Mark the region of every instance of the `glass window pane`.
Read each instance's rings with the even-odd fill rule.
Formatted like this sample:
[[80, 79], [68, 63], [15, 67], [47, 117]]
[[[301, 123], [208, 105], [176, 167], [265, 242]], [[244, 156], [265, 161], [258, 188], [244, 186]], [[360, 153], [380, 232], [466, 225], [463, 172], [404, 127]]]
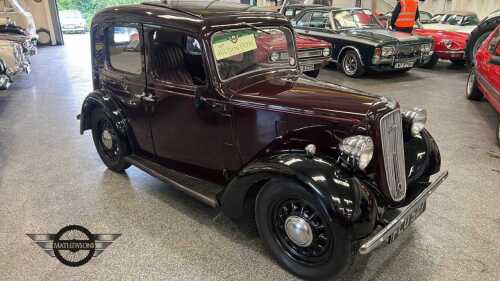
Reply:
[[111, 30], [111, 38], [112, 40], [109, 51], [110, 55], [110, 61], [111, 65], [114, 69], [134, 74], [142, 74], [141, 43], [138, 29], [134, 27], [113, 27]]

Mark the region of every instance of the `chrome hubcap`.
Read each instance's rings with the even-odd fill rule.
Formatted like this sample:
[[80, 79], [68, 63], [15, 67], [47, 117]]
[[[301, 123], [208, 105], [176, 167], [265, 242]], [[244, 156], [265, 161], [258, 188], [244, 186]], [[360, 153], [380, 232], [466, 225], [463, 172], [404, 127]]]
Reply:
[[313, 233], [311, 227], [307, 221], [297, 216], [291, 216], [286, 219], [285, 224], [285, 231], [288, 237], [292, 242], [301, 247], [307, 247], [311, 245], [313, 241]]
[[351, 55], [346, 55], [343, 62], [344, 66], [344, 72], [350, 75], [354, 74], [357, 70], [357, 65], [356, 58]]
[[113, 147], [113, 141], [111, 133], [107, 130], [103, 130], [101, 137], [102, 143], [106, 149], [111, 150]]

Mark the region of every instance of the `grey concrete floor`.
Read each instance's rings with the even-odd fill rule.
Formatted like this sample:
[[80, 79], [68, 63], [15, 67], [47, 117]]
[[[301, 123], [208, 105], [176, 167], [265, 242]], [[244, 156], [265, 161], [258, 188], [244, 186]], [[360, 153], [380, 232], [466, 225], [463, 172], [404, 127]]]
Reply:
[[[91, 90], [89, 46], [85, 35], [66, 36], [67, 46], [44, 48], [33, 60], [33, 74], [28, 78], [19, 78], [10, 91], [0, 92], [0, 280], [297, 280], [277, 265], [264, 249], [258, 237], [243, 233], [227, 218], [135, 168], [129, 169], [125, 175], [114, 174], [105, 168], [94, 149], [90, 135], [80, 136], [76, 118], [85, 95]], [[416, 70], [400, 75], [371, 75], [362, 79], [349, 79], [331, 69], [324, 70], [320, 78], [379, 94], [397, 97], [404, 109], [423, 105], [430, 112], [429, 129], [439, 143], [444, 161], [443, 167], [450, 170], [450, 177], [429, 200], [427, 212], [392, 245], [381, 249], [366, 257], [358, 258], [351, 269], [339, 278], [343, 280], [500, 280], [500, 150], [494, 142], [496, 114], [487, 102], [475, 103], [465, 99], [464, 90], [467, 73], [465, 69], [454, 69], [444, 61], [434, 70]], [[83, 267], [75, 268], [66, 267], [47, 255], [27, 237], [24, 233], [54, 233], [67, 224], [80, 224], [97, 233], [123, 233], [121, 237], [102, 254]]]

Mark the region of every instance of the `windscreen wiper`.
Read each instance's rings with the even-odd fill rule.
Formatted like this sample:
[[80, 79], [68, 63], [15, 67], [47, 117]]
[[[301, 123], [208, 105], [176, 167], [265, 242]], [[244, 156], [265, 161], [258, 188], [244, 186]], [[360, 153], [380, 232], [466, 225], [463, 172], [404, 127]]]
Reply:
[[259, 27], [257, 27], [251, 24], [244, 22], [242, 24], [251, 28], [257, 31], [259, 31], [267, 34], [270, 35], [271, 33]]

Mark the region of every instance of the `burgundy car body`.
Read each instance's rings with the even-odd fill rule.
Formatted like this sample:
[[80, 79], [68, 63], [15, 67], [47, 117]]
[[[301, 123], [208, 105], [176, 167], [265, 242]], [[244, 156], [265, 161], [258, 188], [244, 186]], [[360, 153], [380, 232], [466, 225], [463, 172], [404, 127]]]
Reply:
[[[288, 29], [294, 38], [292, 27], [285, 17], [276, 13], [258, 11], [248, 8], [237, 10], [210, 3], [211, 9], [177, 8], [157, 3], [121, 7], [103, 10], [94, 17], [91, 31], [94, 90], [85, 100], [79, 117], [81, 132], [99, 129], [96, 119], [109, 121], [113, 135], [127, 149], [113, 150], [123, 156], [125, 161], [169, 183], [211, 207], [220, 207], [227, 216], [236, 219], [244, 217], [248, 200], [254, 200], [262, 186], [273, 179], [283, 177], [296, 181], [317, 203], [331, 221], [346, 229], [350, 241], [337, 241], [349, 246], [348, 256], [353, 248], [362, 254], [366, 254], [405, 229], [414, 217], [412, 211], [418, 208], [447, 175], [445, 171], [431, 183], [430, 177], [441, 170], [440, 152], [435, 141], [425, 129], [415, 138], [411, 133], [412, 119], [400, 111], [399, 104], [393, 100], [306, 77], [300, 71], [297, 63], [291, 63], [287, 68], [261, 69], [223, 80], [218, 70], [210, 39], [212, 35], [226, 28], [259, 30], [270, 26]], [[199, 56], [206, 78], [204, 82], [192, 84], [173, 83], [154, 76], [148, 64], [161, 58], [151, 57], [152, 43], [144, 36], [151, 27], [175, 29], [199, 39], [202, 47]], [[126, 46], [126, 52], [132, 46], [141, 52], [142, 67], [137, 74], [126, 73], [113, 68], [110, 62], [109, 31], [124, 24], [143, 30], [140, 35], [143, 45]], [[373, 140], [375, 152], [369, 165], [361, 171], [351, 164], [353, 159], [339, 149], [342, 140], [355, 135], [368, 136]], [[392, 223], [384, 222], [384, 210], [397, 208], [409, 205]], [[347, 266], [349, 258], [334, 260], [339, 269]], [[394, 199], [393, 192], [406, 192], [406, 198]], [[103, 134], [94, 139], [97, 148], [101, 139], [110, 140]], [[93, 112], [103, 112], [100, 118]], [[201, 69], [198, 62], [194, 70]], [[295, 269], [285, 265], [290, 272]], [[318, 149], [305, 149], [311, 146]]]

